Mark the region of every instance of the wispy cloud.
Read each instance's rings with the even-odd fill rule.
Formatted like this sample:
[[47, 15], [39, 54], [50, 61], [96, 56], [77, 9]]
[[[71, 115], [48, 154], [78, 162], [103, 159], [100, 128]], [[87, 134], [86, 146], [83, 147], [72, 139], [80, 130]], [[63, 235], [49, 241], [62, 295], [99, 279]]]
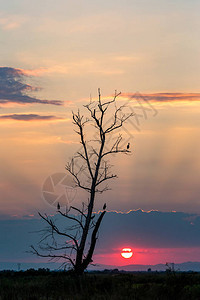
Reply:
[[[60, 32], [69, 35], [83, 34], [87, 34], [103, 32], [113, 32], [113, 28], [119, 29], [125, 26], [123, 21], [116, 12], [107, 12], [109, 13], [103, 12], [105, 13], [96, 13], [91, 15], [85, 14], [81, 16], [73, 18], [65, 18], [63, 21], [62, 18], [45, 18], [43, 17], [42, 21], [38, 24], [37, 28], [38, 32], [45, 32], [58, 33]], [[108, 26], [108, 24], [112, 24], [112, 26]]]
[[113, 56], [115, 57], [111, 58], [115, 61], [122, 62], [126, 62], [128, 63], [137, 61], [141, 60], [141, 57], [137, 56], [125, 55], [121, 55], [117, 56]]
[[17, 29], [24, 25], [24, 24], [27, 20], [27, 17], [23, 16], [12, 15], [8, 15], [6, 14], [0, 13], [0, 25], [1, 29], [2, 29], [6, 31], [16, 30]]
[[41, 89], [42, 88], [36, 87], [35, 87], [26, 83], [25, 82], [25, 78], [29, 76], [28, 74], [21, 69], [18, 69], [10, 67], [0, 67], [0, 104], [18, 103], [19, 104], [32, 104], [36, 103], [41, 104], [62, 105], [63, 103], [62, 101], [56, 100], [42, 100], [35, 97], [32, 97], [27, 94], [28, 92], [37, 91]]
[[68, 63], [63, 63], [63, 62], [58, 64], [53, 61], [48, 62], [49, 65], [44, 67], [34, 69], [30, 70], [29, 69], [25, 70], [22, 70], [24, 75], [31, 76], [39, 76], [55, 74], [61, 74], [73, 76], [79, 76], [83, 74], [102, 74], [106, 76], [111, 75], [117, 75], [122, 74], [125, 72], [121, 69], [116, 67], [111, 66], [110, 63], [110, 59], [108, 58], [103, 58], [99, 59], [93, 58], [88, 58], [86, 59], [76, 59], [66, 62]]
[[22, 69], [24, 70], [19, 69], [23, 72], [24, 75], [29, 76], [40, 76], [46, 74], [56, 73], [61, 74], [67, 74], [69, 72], [67, 67], [63, 65], [56, 65], [58, 64], [48, 67], [44, 67], [33, 69]]
[[57, 120], [61, 119], [61, 118], [51, 115], [47, 115], [29, 114], [9, 114], [5, 115], [0, 115], [0, 120], [5, 120], [9, 119], [9, 120], [26, 121], [46, 121]]

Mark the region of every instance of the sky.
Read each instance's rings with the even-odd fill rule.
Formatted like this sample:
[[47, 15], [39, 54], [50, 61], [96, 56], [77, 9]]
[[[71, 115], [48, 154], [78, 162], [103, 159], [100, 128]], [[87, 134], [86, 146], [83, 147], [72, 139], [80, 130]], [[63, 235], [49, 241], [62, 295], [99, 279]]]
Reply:
[[[95, 211], [100, 210], [105, 202], [109, 211], [123, 212], [126, 217], [130, 210], [156, 211], [170, 213], [177, 211], [187, 214], [200, 214], [199, 195], [200, 162], [199, 158], [200, 142], [200, 124], [199, 120], [200, 106], [200, 61], [199, 54], [200, 46], [199, 1], [144, 0], [108, 1], [50, 1], [0, 0], [0, 35], [1, 39], [0, 58], [0, 205], [0, 215], [22, 219], [28, 215], [34, 219], [38, 211], [54, 214], [56, 209], [43, 193], [45, 181], [54, 174], [66, 174], [65, 165], [80, 147], [79, 138], [74, 131], [71, 112], [79, 109], [86, 117], [86, 111], [83, 107], [91, 98], [95, 100], [101, 87], [102, 99], [112, 99], [115, 90], [122, 92], [117, 103], [126, 103], [128, 108], [135, 111], [136, 116], [129, 120], [121, 132], [125, 143], [130, 142], [132, 154], [128, 156], [112, 157], [113, 172], [119, 177], [110, 184], [111, 190], [97, 197]], [[86, 195], [77, 190], [70, 197], [68, 192], [68, 201], [73, 201], [73, 205], [79, 205]], [[176, 249], [183, 246], [171, 244], [170, 248], [175, 258], [178, 254]], [[198, 245], [192, 245], [186, 238], [188, 247], [195, 250]], [[136, 247], [152, 247], [151, 243]], [[124, 225], [125, 219], [119, 224]], [[92, 133], [91, 128], [87, 130]]]

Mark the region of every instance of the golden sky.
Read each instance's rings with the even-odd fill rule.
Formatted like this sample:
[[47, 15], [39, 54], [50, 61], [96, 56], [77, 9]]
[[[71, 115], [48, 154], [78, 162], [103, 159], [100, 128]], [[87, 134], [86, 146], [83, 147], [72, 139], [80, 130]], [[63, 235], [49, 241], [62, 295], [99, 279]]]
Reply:
[[[200, 127], [199, 117], [200, 107], [199, 71], [200, 67], [199, 51], [200, 47], [199, 32], [199, 1], [169, 1], [163, 0], [129, 1], [67, 1], [61, 0], [55, 1], [48, 0], [41, 1], [10, 0], [1, 2], [0, 21], [1, 44], [0, 55], [1, 59], [0, 78], [0, 185], [1, 193], [0, 200], [2, 213], [15, 214], [34, 213], [38, 210], [50, 212], [52, 208], [41, 198], [41, 190], [43, 183], [48, 176], [57, 172], [65, 172], [64, 166], [68, 160], [79, 147], [78, 137], [74, 133], [71, 121], [71, 111], [82, 107], [91, 96], [95, 98], [99, 86], [105, 98], [111, 97], [115, 89], [123, 93], [119, 101], [128, 101], [131, 108], [138, 103], [132, 96], [137, 92], [146, 97], [157, 112], [155, 116], [153, 110], [149, 110], [147, 118], [141, 117], [138, 131], [133, 120], [123, 133], [125, 141], [130, 139], [132, 155], [128, 157], [113, 158], [114, 169], [119, 178], [111, 184], [112, 188], [98, 203], [96, 209], [100, 209], [106, 200], [108, 209], [126, 211], [139, 208], [146, 210], [156, 209], [164, 211], [179, 211], [200, 212], [199, 195], [200, 162], [199, 157], [200, 143], [199, 139]], [[79, 201], [78, 195], [75, 201]]]

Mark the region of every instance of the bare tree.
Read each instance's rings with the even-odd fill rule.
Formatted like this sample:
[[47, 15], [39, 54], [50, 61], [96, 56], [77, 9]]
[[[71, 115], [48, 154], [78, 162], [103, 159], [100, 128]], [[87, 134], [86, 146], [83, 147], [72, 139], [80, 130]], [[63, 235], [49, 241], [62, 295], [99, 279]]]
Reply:
[[[58, 206], [58, 213], [63, 217], [67, 219], [70, 224], [67, 228], [61, 229], [51, 217], [39, 213], [40, 217], [47, 223], [47, 227], [39, 244], [39, 250], [32, 246], [32, 252], [42, 257], [48, 257], [55, 260], [61, 259], [66, 263], [70, 264], [76, 274], [82, 274], [87, 267], [91, 263], [98, 236], [98, 231], [106, 211], [106, 204], [104, 204], [103, 209], [99, 214], [94, 214], [95, 197], [97, 193], [101, 194], [109, 189], [108, 185], [108, 181], [117, 177], [111, 171], [111, 166], [108, 159], [110, 155], [119, 153], [130, 154], [130, 143], [126, 147], [122, 146], [122, 134], [112, 134], [118, 131], [134, 113], [125, 114], [125, 105], [117, 106], [116, 100], [120, 93], [115, 92], [114, 96], [111, 100], [102, 102], [101, 95], [99, 88], [97, 101], [91, 101], [85, 107], [88, 117], [85, 117], [78, 112], [73, 114], [73, 123], [77, 129], [75, 131], [80, 137], [81, 148], [67, 164], [66, 169], [73, 178], [75, 183], [79, 188], [88, 192], [88, 202], [84, 201], [81, 208], [72, 206], [63, 213]], [[95, 137], [90, 139], [86, 137], [88, 130], [86, 129], [88, 125], [94, 127], [93, 135], [96, 133]]]

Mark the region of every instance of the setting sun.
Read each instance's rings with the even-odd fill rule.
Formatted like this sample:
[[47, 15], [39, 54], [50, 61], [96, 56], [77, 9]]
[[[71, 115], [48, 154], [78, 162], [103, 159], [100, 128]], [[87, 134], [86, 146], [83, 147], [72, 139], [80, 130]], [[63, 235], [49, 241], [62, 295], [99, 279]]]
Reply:
[[122, 257], [127, 259], [132, 257], [133, 255], [133, 253], [131, 249], [129, 248], [123, 248], [121, 254]]

